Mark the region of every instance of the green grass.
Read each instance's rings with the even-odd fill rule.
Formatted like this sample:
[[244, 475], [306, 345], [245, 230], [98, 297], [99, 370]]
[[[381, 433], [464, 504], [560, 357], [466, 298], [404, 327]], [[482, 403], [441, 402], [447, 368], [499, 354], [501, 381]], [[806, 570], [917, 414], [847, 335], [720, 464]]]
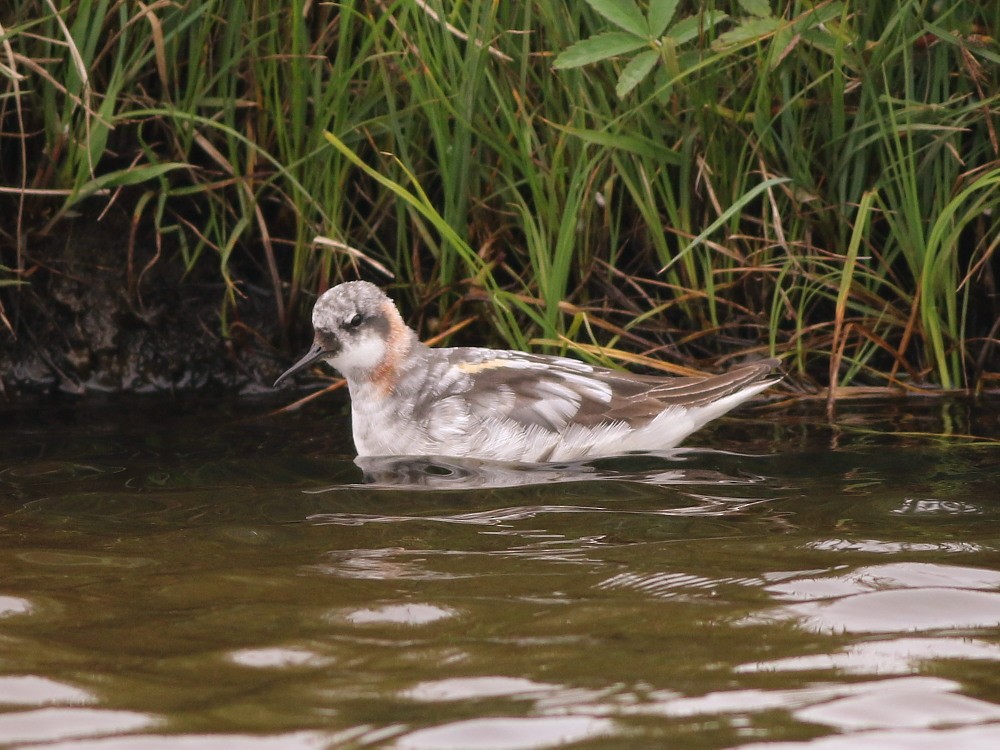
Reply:
[[[0, 35], [0, 202], [0, 320], [35, 268], [28, 240], [85, 205], [118, 201], [159, 236], [164, 251], [154, 260], [186, 270], [210, 267], [223, 285], [220, 334], [226, 335], [244, 283], [269, 284], [280, 328], [302, 325], [315, 294], [340, 279], [361, 276], [387, 284], [429, 335], [484, 309], [492, 322], [475, 333], [518, 347], [580, 348], [584, 356], [646, 355], [690, 365], [719, 366], [745, 352], [780, 354], [791, 371], [817, 386], [858, 384], [979, 388], [995, 384], [1000, 361], [997, 246], [1000, 242], [1000, 11], [996, 3], [860, 2], [572, 2], [341, 2], [192, 0], [146, 5], [82, 0], [69, 6], [42, 0], [15, 0]], [[129, 288], [138, 292], [144, 278], [126, 245], [108, 249], [108, 260], [129, 268]]]

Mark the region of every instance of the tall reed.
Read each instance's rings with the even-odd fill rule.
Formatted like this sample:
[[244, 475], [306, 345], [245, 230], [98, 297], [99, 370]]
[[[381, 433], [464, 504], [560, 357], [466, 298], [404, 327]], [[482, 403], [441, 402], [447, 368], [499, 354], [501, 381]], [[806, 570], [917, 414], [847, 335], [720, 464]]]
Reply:
[[[1000, 9], [985, 0], [952, 5], [903, 0], [874, 4], [807, 0], [679, 3], [672, 0], [502, 3], [384, 0], [338, 2], [193, 0], [143, 5], [109, 0], [80, 0], [64, 7], [47, 0], [16, 0], [0, 31], [1, 199], [7, 204], [0, 272], [0, 305], [10, 305], [31, 274], [31, 240], [89, 199], [120, 199], [164, 244], [156, 262], [215, 269], [226, 290], [220, 302], [224, 335], [245, 283], [269, 283], [281, 327], [297, 325], [314, 294], [339, 279], [360, 275], [394, 285], [405, 309], [422, 309], [426, 331], [440, 330], [489, 304], [496, 331], [509, 345], [578, 348], [583, 356], [621, 358], [634, 354], [710, 366], [747, 351], [780, 353], [794, 372], [818, 385], [983, 386], [1000, 370], [997, 244], [1000, 240], [1000, 148], [997, 135], [1000, 94]], [[130, 251], [109, 247], [109, 261]]]

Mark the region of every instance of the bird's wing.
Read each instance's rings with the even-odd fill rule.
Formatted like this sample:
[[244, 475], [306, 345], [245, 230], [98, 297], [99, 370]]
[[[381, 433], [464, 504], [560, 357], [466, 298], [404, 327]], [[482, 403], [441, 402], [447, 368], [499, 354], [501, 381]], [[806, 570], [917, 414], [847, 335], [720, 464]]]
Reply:
[[676, 406], [691, 407], [710, 403], [766, 376], [777, 362], [770, 360], [738, 368], [722, 375], [699, 377], [662, 377], [640, 376], [593, 366], [576, 360], [511, 351], [468, 349], [454, 349], [448, 355], [452, 369], [460, 373], [456, 383], [473, 416], [485, 418], [502, 416], [523, 424], [560, 432], [572, 424], [590, 427], [604, 424], [625, 423], [633, 427], [644, 425], [666, 409]]

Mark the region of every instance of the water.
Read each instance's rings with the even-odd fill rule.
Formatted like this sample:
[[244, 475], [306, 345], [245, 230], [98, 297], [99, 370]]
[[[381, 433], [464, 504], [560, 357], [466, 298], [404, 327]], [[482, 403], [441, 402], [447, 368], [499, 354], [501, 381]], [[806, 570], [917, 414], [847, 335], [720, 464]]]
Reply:
[[292, 415], [266, 416], [279, 402], [142, 399], [7, 405], [0, 419], [0, 745], [35, 748], [399, 748], [805, 748], [996, 748], [1000, 741], [1000, 446], [920, 433], [974, 434], [1000, 439], [1000, 409], [995, 402], [869, 401], [840, 406], [836, 429], [810, 404], [747, 411], [693, 436], [686, 451], [535, 470], [450, 462], [355, 465], [342, 401], [337, 396]]

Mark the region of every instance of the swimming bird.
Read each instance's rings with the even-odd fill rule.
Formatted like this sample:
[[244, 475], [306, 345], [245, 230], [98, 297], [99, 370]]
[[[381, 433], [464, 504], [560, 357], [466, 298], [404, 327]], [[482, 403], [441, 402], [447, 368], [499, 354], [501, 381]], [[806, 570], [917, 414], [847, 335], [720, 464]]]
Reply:
[[612, 370], [563, 357], [475, 347], [430, 348], [404, 322], [394, 303], [379, 287], [361, 280], [333, 286], [320, 297], [313, 308], [314, 343], [308, 352], [277, 379], [275, 386], [316, 361], [324, 361], [346, 377], [351, 397], [354, 442], [359, 456], [443, 456], [526, 462], [551, 462], [672, 448], [702, 426], [777, 382], [781, 377], [771, 375], [779, 361], [768, 359], [738, 367], [722, 375], [687, 377], [646, 376]]

